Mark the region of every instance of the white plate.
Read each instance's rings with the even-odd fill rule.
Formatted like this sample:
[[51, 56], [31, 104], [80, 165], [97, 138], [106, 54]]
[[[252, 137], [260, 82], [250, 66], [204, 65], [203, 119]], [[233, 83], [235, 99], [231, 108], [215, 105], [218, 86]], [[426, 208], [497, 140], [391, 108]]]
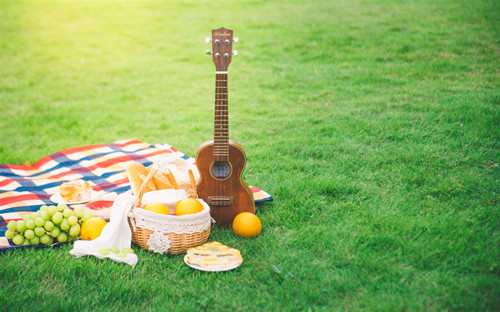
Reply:
[[232, 270], [240, 266], [242, 264], [241, 263], [229, 266], [222, 266], [204, 267], [200, 266], [191, 264], [187, 262], [187, 253], [184, 257], [184, 262], [190, 267], [197, 270], [211, 272], [218, 272]]
[[62, 203], [70, 205], [75, 204], [82, 204], [90, 201], [98, 197], [99, 196], [99, 192], [92, 190], [91, 189], [91, 193], [88, 199], [81, 201], [69, 202], [65, 202], [62, 198], [59, 192], [51, 196], [50, 199], [53, 202], [57, 204]]

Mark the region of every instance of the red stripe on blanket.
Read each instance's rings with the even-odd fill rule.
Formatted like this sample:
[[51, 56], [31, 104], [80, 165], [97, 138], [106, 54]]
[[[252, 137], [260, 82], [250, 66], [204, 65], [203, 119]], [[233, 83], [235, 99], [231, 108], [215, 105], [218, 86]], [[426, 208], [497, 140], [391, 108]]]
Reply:
[[139, 143], [140, 144], [144, 144], [144, 142], [137, 140], [130, 140], [128, 141], [127, 141], [123, 143], [117, 143], [107, 144], [109, 145], [113, 145], [121, 147], [127, 146], [133, 144]]
[[0, 181], [0, 187], [2, 187], [6, 186], [11, 183], [15, 181], [12, 179], [6, 179], [2, 181]]
[[10, 197], [5, 197], [7, 198], [0, 199], [0, 205], [6, 205], [15, 202], [20, 202], [26, 200], [37, 200], [41, 199], [35, 194], [27, 194], [23, 195], [19, 195]]
[[23, 218], [7, 218], [3, 220], [7, 223], [6, 224], [10, 222], [11, 221], [19, 221], [23, 219]]
[[160, 154], [170, 154], [168, 153], [167, 153], [163, 150], [158, 150], [158, 151], [151, 153], [142, 155], [132, 156], [134, 155], [126, 156], [122, 156], [110, 159], [104, 161], [91, 166], [87, 167], [90, 171], [93, 171], [98, 168], [106, 168], [117, 163], [146, 158]]
[[134, 160], [141, 159], [145, 159], [149, 157], [161, 154], [171, 154], [163, 150], [159, 150], [152, 153], [141, 155], [136, 156], [132, 155], [127, 156], [127, 155], [105, 160], [105, 161], [96, 164], [88, 167], [84, 167], [72, 169], [52, 176], [47, 177], [47, 179], [58, 179], [68, 175], [75, 174], [83, 172], [89, 172], [93, 171], [98, 168], [106, 168], [117, 163]]
[[57, 174], [58, 175], [49, 176], [48, 179], [58, 179], [60, 178], [68, 175], [77, 173], [82, 172], [87, 172], [91, 171], [86, 169], [88, 168], [77, 168], [73, 170], [68, 170], [68, 171]]
[[127, 178], [122, 179], [118, 180], [114, 182], [101, 183], [103, 184], [92, 186], [93, 190], [98, 191], [104, 190], [108, 189], [112, 187], [120, 186], [120, 185], [129, 183], [129, 179]]
[[11, 169], [20, 170], [32, 170], [35, 168], [29, 167], [31, 166], [19, 165], [7, 165], [5, 166]]
[[114, 201], [104, 200], [98, 200], [85, 204], [85, 208], [86, 207], [93, 210], [98, 210], [106, 208], [112, 207]]
[[44, 164], [52, 160], [54, 158], [51, 156], [58, 154], [69, 155], [74, 153], [92, 149], [100, 148], [113, 145], [115, 146], [124, 147], [129, 145], [136, 144], [138, 143], [143, 144], [143, 142], [138, 140], [131, 140], [123, 143], [105, 144], [101, 144], [91, 145], [79, 147], [71, 148], [63, 150], [58, 153], [53, 154], [48, 156], [46, 156], [37, 161], [32, 167], [20, 166], [23, 167], [18, 169], [24, 169], [28, 168], [31, 169], [35, 168], [37, 169], [43, 165]]

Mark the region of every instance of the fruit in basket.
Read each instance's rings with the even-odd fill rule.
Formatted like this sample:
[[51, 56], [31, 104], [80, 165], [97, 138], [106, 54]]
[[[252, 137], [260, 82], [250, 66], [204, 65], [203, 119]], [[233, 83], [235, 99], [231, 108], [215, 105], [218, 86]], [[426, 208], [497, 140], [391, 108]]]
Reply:
[[240, 236], [245, 238], [254, 237], [260, 234], [262, 227], [261, 221], [255, 214], [248, 212], [242, 212], [235, 217], [232, 224], [233, 230], [236, 234]]
[[175, 209], [175, 215], [181, 215], [192, 214], [200, 212], [203, 210], [203, 206], [197, 199], [193, 198], [188, 198], [180, 201], [176, 204]]
[[146, 210], [161, 214], [169, 214], [169, 211], [167, 207], [163, 204], [159, 202], [152, 202], [147, 204], [142, 208], [145, 210]]
[[92, 240], [100, 236], [102, 230], [107, 223], [104, 219], [96, 217], [92, 217], [84, 222], [83, 223], [81, 229], [81, 239], [84, 240]]

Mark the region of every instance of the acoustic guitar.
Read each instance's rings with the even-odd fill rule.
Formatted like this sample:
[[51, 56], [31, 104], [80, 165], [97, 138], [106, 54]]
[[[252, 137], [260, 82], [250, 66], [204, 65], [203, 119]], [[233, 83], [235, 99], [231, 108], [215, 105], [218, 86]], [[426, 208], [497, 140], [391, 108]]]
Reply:
[[206, 38], [207, 43], [212, 42], [212, 52], [207, 50], [207, 54], [212, 54], [212, 58], [216, 68], [214, 130], [214, 139], [203, 143], [198, 149], [196, 155], [196, 162], [200, 175], [200, 179], [197, 185], [198, 196], [208, 203], [211, 209], [211, 215], [219, 225], [227, 226], [231, 225], [235, 216], [242, 212], [255, 212], [255, 205], [252, 192], [242, 177], [246, 161], [245, 153], [241, 145], [229, 139], [228, 116], [228, 68], [233, 55], [237, 55], [237, 51], [232, 51], [232, 43], [239, 40], [233, 37], [233, 31], [226, 28], [212, 29], [212, 38]]

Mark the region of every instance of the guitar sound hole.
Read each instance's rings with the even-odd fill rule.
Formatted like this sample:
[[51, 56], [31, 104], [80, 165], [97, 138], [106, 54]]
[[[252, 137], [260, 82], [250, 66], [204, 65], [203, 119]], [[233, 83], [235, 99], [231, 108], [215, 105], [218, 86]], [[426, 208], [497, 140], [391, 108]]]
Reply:
[[217, 161], [213, 163], [212, 168], [212, 174], [217, 178], [224, 178], [229, 176], [231, 171], [231, 167], [229, 163], [225, 161]]

